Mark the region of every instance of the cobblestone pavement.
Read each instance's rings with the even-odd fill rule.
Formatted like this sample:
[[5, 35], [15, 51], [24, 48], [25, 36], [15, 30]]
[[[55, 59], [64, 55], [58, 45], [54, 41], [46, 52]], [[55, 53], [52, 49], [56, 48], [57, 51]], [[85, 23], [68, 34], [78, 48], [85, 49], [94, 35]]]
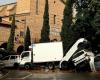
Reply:
[[98, 72], [95, 73], [91, 72], [79, 73], [67, 71], [62, 71], [58, 69], [52, 70], [44, 69], [30, 70], [22, 70], [18, 69], [20, 70], [9, 70], [9, 72], [2, 77], [1, 76], [0, 80], [100, 80], [100, 73]]

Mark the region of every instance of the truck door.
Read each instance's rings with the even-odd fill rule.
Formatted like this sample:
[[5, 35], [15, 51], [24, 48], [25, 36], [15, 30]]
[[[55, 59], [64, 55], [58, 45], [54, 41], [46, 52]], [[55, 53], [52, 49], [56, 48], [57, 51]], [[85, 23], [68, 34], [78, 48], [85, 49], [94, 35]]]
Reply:
[[31, 52], [23, 52], [21, 55], [21, 60], [20, 64], [22, 64], [22, 65], [28, 62], [31, 62]]

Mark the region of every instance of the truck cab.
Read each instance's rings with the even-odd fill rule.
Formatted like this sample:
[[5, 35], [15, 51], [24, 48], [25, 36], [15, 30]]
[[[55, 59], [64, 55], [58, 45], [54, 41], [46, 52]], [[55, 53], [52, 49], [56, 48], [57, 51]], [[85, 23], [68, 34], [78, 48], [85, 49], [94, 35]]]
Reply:
[[79, 38], [81, 39], [78, 39], [75, 43], [68, 51], [67, 53], [66, 51], [66, 54], [62, 59], [60, 62], [60, 65], [59, 66], [61, 69], [69, 67], [68, 66], [69, 61], [73, 61], [71, 59], [72, 57], [78, 49], [78, 45], [83, 42], [87, 42], [87, 40], [83, 38]]
[[[91, 70], [91, 71], [95, 71], [94, 60], [94, 54], [90, 51], [84, 49], [84, 48], [81, 50], [79, 50], [79, 47], [80, 43], [85, 43], [84, 47], [88, 41], [86, 39], [82, 38], [81, 38], [79, 39], [78, 39], [75, 43], [69, 50], [66, 54], [62, 59], [60, 62], [60, 66], [59, 64], [60, 69], [69, 69], [69, 67], [72, 68], [70, 67], [74, 67], [74, 68], [78, 66], [76, 65], [79, 65], [81, 63], [85, 63], [87, 61], [89, 63]], [[71, 64], [70, 65], [70, 63], [71, 63]], [[73, 66], [70, 66], [71, 65]]]
[[26, 68], [30, 67], [31, 59], [31, 53], [33, 52], [29, 51], [23, 51], [20, 56], [20, 61], [19, 66], [21, 67], [25, 67]]

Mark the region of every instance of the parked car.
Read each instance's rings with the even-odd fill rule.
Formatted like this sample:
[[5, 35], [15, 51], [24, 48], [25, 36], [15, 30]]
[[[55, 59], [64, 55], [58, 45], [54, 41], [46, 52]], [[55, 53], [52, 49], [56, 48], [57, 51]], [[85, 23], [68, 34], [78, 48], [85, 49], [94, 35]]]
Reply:
[[95, 56], [94, 62], [96, 70], [100, 70], [100, 54], [99, 54]]
[[5, 65], [5, 67], [18, 67], [19, 57], [19, 55], [11, 55], [4, 57], [2, 60], [2, 61]]
[[0, 62], [0, 70], [4, 68], [5, 66], [5, 65], [1, 60]]
[[2, 48], [0, 48], [0, 59], [1, 61], [4, 57], [9, 55], [9, 53], [7, 52], [8, 51]]

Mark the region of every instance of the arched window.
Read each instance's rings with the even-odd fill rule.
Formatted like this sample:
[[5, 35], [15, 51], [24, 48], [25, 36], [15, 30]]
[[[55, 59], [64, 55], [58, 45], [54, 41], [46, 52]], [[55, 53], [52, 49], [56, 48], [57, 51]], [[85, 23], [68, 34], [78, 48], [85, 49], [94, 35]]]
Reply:
[[36, 0], [36, 13], [38, 16], [38, 0]]

